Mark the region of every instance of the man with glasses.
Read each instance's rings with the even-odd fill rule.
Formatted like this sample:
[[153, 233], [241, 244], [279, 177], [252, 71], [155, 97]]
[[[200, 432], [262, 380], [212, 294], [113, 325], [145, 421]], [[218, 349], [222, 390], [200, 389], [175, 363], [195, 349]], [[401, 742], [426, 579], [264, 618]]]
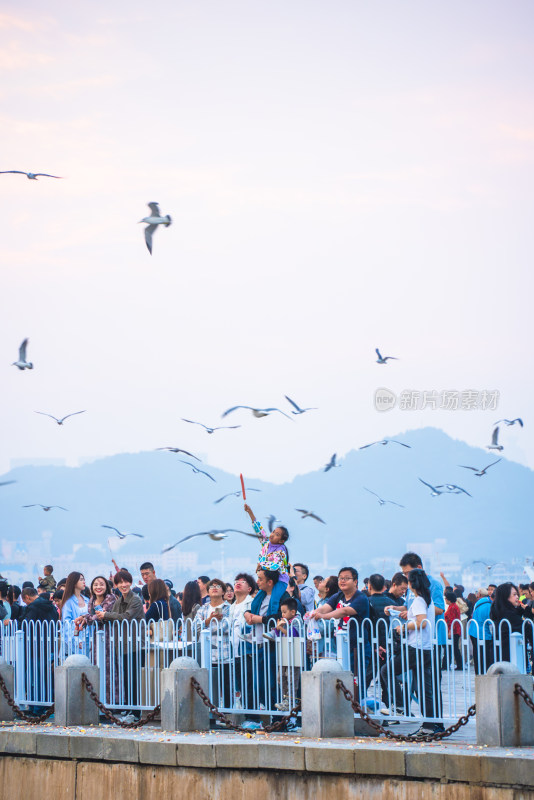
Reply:
[[[333, 619], [338, 620], [338, 630], [349, 630], [350, 667], [352, 672], [356, 675], [358, 662], [355, 656], [357, 645], [358, 625], [348, 623], [353, 617], [360, 626], [365, 619], [369, 619], [369, 601], [365, 594], [358, 590], [358, 571], [351, 567], [343, 567], [338, 574], [338, 583], [340, 591], [331, 597], [326, 602], [310, 613], [310, 618], [321, 619]], [[361, 666], [361, 672], [364, 677], [371, 655], [371, 648], [369, 638], [369, 623], [363, 626], [364, 640], [364, 653], [363, 658], [364, 662]]]

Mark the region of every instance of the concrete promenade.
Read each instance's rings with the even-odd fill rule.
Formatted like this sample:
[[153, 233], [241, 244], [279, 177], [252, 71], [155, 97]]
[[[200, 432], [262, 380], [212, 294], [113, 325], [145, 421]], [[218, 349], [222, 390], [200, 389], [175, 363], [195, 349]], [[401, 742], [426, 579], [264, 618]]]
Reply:
[[333, 740], [306, 739], [298, 734], [243, 734], [214, 731], [203, 733], [164, 733], [157, 727], [149, 726], [134, 732], [107, 725], [83, 728], [59, 728], [51, 722], [36, 726], [22, 723], [0, 724], [0, 782], [4, 797], [19, 796], [34, 792], [60, 800], [85, 800], [96, 795], [105, 798], [162, 798], [161, 792], [172, 792], [174, 796], [188, 798], [192, 793], [219, 800], [238, 800], [252, 797], [257, 800], [278, 795], [280, 800], [331, 799], [334, 791], [336, 800], [362, 796], [403, 799], [462, 800], [474, 797], [478, 800], [534, 800], [534, 748], [498, 748], [480, 747], [460, 739], [439, 743], [407, 744], [372, 738], [337, 739]]

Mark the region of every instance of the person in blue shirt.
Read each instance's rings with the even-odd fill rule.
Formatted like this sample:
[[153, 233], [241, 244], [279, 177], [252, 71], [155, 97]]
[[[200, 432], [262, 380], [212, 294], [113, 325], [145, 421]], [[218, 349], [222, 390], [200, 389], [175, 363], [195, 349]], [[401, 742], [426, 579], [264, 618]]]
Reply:
[[490, 619], [490, 611], [492, 602], [487, 589], [483, 588], [479, 588], [476, 594], [477, 601], [474, 606], [471, 619], [468, 624], [468, 632], [472, 646], [475, 675], [484, 674], [494, 661], [493, 634], [493, 625]]

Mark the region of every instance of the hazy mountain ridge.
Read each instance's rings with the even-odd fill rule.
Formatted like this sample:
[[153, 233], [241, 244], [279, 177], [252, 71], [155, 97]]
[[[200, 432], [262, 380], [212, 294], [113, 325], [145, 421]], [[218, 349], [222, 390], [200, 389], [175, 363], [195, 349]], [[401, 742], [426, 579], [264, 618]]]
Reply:
[[[330, 563], [359, 562], [376, 557], [397, 556], [409, 541], [416, 542], [448, 539], [448, 549], [459, 553], [462, 559], [522, 557], [529, 548], [530, 521], [534, 511], [534, 471], [504, 458], [482, 478], [457, 465], [484, 467], [500, 456], [453, 439], [438, 429], [426, 428], [407, 432], [396, 437], [413, 447], [408, 449], [392, 443], [349, 452], [338, 467], [326, 473], [321, 469], [296, 477], [289, 483], [278, 485], [251, 479], [245, 483], [263, 492], [250, 492], [248, 500], [260, 520], [273, 512], [290, 530], [289, 550], [293, 559], [317, 561], [326, 540]], [[52, 553], [70, 553], [74, 544], [105, 544], [109, 533], [100, 527], [101, 523], [144, 534], [145, 539], [128, 539], [128, 553], [153, 553], [195, 531], [232, 527], [251, 530], [240, 497], [230, 497], [215, 506], [214, 499], [239, 488], [239, 477], [204, 464], [199, 465], [217, 479], [215, 484], [203, 475], [197, 475], [174, 454], [159, 452], [114, 455], [76, 468], [51, 466], [18, 467], [1, 478], [18, 482], [0, 489], [0, 538], [22, 542], [39, 539], [45, 529], [52, 532]], [[233, 533], [225, 543], [226, 557], [253, 556], [258, 547], [254, 540]], [[461, 494], [430, 497], [430, 491], [418, 481], [419, 477], [433, 484], [456, 483], [474, 496]], [[186, 542], [183, 550], [197, 550], [201, 558], [212, 558], [215, 545], [206, 537]], [[29, 502], [64, 505], [68, 511], [20, 508]], [[327, 522], [325, 526], [312, 519], [301, 520], [296, 507], [312, 510]], [[362, 487], [405, 506], [382, 505]]]

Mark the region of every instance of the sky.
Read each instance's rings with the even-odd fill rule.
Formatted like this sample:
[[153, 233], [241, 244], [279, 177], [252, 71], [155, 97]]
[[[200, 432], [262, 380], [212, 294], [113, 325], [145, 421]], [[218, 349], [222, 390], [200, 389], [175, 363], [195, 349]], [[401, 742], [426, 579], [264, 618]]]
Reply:
[[[86, 459], [171, 445], [191, 450], [213, 466], [280, 483], [371, 441], [429, 425], [476, 446], [488, 445], [495, 420], [523, 416], [526, 426], [501, 429], [504, 456], [534, 468], [534, 435], [529, 416], [534, 385], [528, 349], [532, 334], [531, 226], [534, 173], [534, 8], [530, 2], [458, 1], [445, 4], [306, 0], [163, 2], [151, 7], [137, 1], [29, 3], [4, 3], [0, 15], [2, 170], [44, 171], [64, 178], [30, 181], [22, 175], [0, 174], [3, 262], [0, 298], [1, 474], [16, 460], [63, 459], [74, 467]], [[497, 409], [376, 411], [373, 397], [380, 386], [393, 391], [498, 391]], [[317, 409], [290, 420], [277, 413], [259, 420], [240, 410], [221, 420], [223, 410], [238, 404], [291, 410], [283, 395]], [[174, 219], [171, 226], [156, 231], [150, 257], [139, 224], [152, 200]], [[241, 428], [209, 435], [181, 417], [211, 424], [241, 424]], [[33, 372], [11, 366], [25, 337]], [[60, 427], [35, 410], [61, 415], [87, 409]], [[375, 348], [398, 359], [376, 364]]]

